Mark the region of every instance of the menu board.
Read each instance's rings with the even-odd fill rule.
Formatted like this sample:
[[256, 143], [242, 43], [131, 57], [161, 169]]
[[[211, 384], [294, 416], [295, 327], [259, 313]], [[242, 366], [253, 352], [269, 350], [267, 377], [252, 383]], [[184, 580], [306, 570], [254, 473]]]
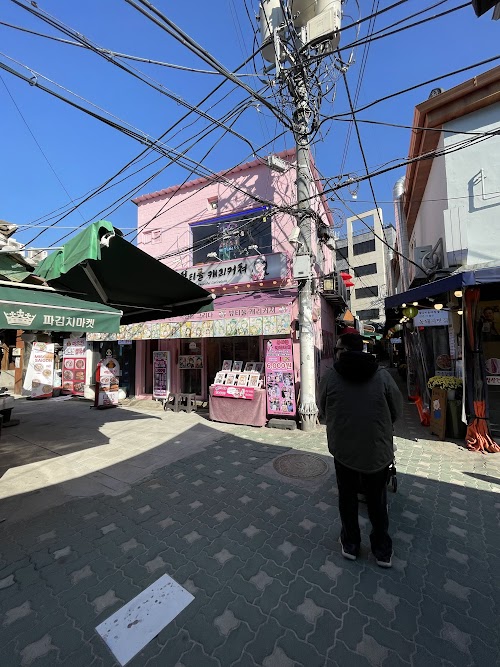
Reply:
[[153, 351], [153, 398], [167, 398], [169, 394], [169, 381], [170, 377], [169, 358], [169, 351]]
[[84, 391], [86, 376], [86, 340], [83, 338], [73, 338], [64, 340], [63, 345], [62, 393], [80, 396], [84, 396]]
[[105, 407], [114, 407], [118, 405], [119, 382], [120, 366], [117, 360], [111, 357], [107, 357], [99, 362], [96, 375], [97, 383], [96, 389], [95, 406], [100, 408]]
[[430, 432], [436, 435], [442, 440], [444, 440], [446, 432], [447, 400], [447, 391], [436, 387], [432, 391], [431, 401], [430, 428]]
[[41, 399], [51, 397], [53, 392], [54, 358], [54, 351], [55, 347], [53, 343], [33, 342], [31, 351], [28, 368], [24, 385], [24, 388], [30, 391], [31, 398]]
[[274, 339], [267, 341], [265, 365], [267, 400], [267, 412], [271, 415], [283, 415], [292, 416], [296, 414], [295, 388], [294, 383], [292, 342], [290, 338], [284, 339]]

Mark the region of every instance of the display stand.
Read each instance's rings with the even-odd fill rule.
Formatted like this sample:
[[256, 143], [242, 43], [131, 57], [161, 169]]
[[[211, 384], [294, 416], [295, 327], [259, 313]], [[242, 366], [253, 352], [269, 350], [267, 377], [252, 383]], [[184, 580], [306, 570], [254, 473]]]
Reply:
[[263, 427], [266, 425], [266, 391], [263, 389], [253, 389], [253, 399], [237, 398], [226, 396], [218, 396], [214, 395], [214, 384], [209, 389], [210, 400], [209, 401], [209, 416], [211, 420], [220, 422], [244, 425]]

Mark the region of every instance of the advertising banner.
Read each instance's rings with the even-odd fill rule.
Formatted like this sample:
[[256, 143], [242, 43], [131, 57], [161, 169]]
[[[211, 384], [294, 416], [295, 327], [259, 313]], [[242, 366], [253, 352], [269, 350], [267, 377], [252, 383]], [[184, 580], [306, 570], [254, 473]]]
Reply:
[[107, 407], [117, 407], [118, 401], [120, 366], [117, 360], [111, 357], [107, 357], [98, 363], [96, 375], [97, 384], [96, 389], [95, 406], [100, 408]]
[[165, 351], [153, 351], [153, 398], [156, 399], [168, 398], [169, 393], [170, 377], [169, 356], [169, 352]]
[[220, 385], [213, 385], [213, 396], [221, 397], [238, 398], [250, 400], [254, 399], [254, 388], [248, 387], [243, 387]]
[[295, 387], [294, 383], [292, 343], [291, 339], [288, 338], [284, 339], [272, 339], [267, 342], [265, 366], [267, 398], [267, 410], [269, 415], [281, 415], [294, 416], [296, 412]]
[[33, 342], [28, 367], [24, 384], [24, 389], [30, 392], [31, 398], [51, 398], [53, 391], [54, 359], [54, 352], [55, 346], [51, 343]]
[[83, 397], [86, 377], [86, 341], [84, 338], [64, 339], [63, 347], [62, 393], [66, 394], [70, 394]]
[[487, 384], [496, 386], [500, 385], [500, 301], [481, 301], [479, 310], [480, 314], [480, 323], [479, 323], [486, 369], [486, 376]]

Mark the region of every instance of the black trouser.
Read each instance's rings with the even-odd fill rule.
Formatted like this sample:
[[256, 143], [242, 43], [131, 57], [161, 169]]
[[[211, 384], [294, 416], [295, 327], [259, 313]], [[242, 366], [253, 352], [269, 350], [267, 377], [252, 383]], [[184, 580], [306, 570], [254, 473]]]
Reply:
[[372, 531], [370, 535], [371, 549], [377, 559], [386, 559], [392, 554], [392, 541], [388, 533], [389, 523], [387, 507], [387, 483], [389, 466], [375, 473], [360, 473], [343, 465], [335, 459], [339, 502], [339, 509], [342, 525], [341, 539], [344, 547], [350, 551], [355, 552], [359, 549], [361, 539], [358, 518], [358, 493], [360, 480], [365, 495], [369, 517], [372, 525]]

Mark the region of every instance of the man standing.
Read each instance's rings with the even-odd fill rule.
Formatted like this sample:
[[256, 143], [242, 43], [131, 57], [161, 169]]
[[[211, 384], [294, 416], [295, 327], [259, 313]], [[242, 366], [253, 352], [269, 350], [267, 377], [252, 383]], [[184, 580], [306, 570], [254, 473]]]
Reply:
[[359, 553], [361, 539], [358, 518], [358, 492], [360, 484], [366, 497], [368, 512], [372, 527], [370, 536], [371, 548], [378, 565], [382, 567], [392, 567], [392, 541], [388, 533], [387, 486], [389, 467], [394, 458], [393, 437], [393, 424], [402, 414], [402, 396], [395, 382], [387, 371], [378, 367], [378, 363], [372, 355], [363, 352], [363, 342], [360, 335], [348, 333], [339, 338], [336, 347], [336, 359], [333, 369], [327, 371], [321, 382], [320, 393], [320, 411], [326, 420], [328, 447], [335, 460], [339, 499], [339, 509], [342, 525], [340, 540], [343, 557], [354, 561]]

